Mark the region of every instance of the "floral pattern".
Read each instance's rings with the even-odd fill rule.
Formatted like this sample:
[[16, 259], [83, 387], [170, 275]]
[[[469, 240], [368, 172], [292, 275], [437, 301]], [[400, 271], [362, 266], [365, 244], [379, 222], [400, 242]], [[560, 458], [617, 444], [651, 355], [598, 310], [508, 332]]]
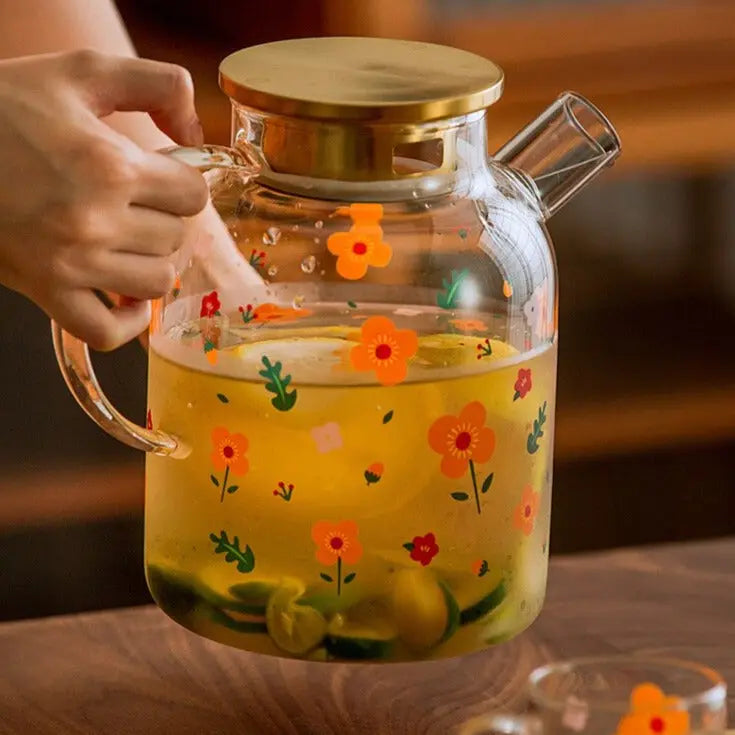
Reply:
[[310, 433], [317, 446], [317, 450], [321, 453], [326, 453], [343, 448], [343, 442], [339, 425], [335, 422], [330, 422], [321, 426], [317, 426], [312, 428]]
[[429, 532], [423, 536], [415, 536], [412, 541], [404, 544], [404, 548], [410, 552], [410, 558], [424, 566], [429, 565], [433, 559], [439, 552], [439, 547], [436, 541], [434, 533]]
[[286, 483], [282, 481], [278, 483], [277, 489], [273, 490], [273, 495], [281, 498], [287, 502], [291, 500], [295, 486], [291, 483], [286, 484]]
[[[462, 477], [469, 467], [472, 480], [477, 512], [481, 514], [480, 497], [475, 468], [475, 463], [484, 463], [490, 460], [495, 450], [495, 431], [485, 426], [486, 410], [479, 401], [473, 401], [466, 405], [458, 416], [450, 415], [442, 416], [433, 423], [428, 432], [428, 441], [431, 448], [442, 456], [440, 468], [444, 475], [453, 479]], [[486, 477], [482, 485], [483, 494], [488, 490], [492, 481], [492, 473]], [[457, 493], [455, 499], [463, 500], [467, 498], [467, 493]]]
[[285, 308], [269, 302], [256, 306], [253, 318], [256, 323], [265, 323], [293, 321], [311, 316], [313, 312], [311, 310], [302, 308]]
[[150, 409], [148, 409], [146, 419], [146, 427], [148, 430], [152, 430], [153, 428], [152, 413]]
[[483, 577], [487, 574], [489, 570], [489, 566], [487, 560], [483, 559], [478, 559], [473, 562], [471, 567], [473, 574], [479, 577]]
[[[311, 535], [316, 547], [316, 558], [319, 563], [328, 567], [337, 564], [337, 594], [341, 595], [342, 585], [351, 583], [356, 575], [355, 571], [342, 578], [343, 564], [357, 564], [363, 556], [363, 548], [358, 538], [359, 532], [357, 524], [351, 520], [343, 520], [335, 523], [327, 521], [319, 521], [312, 526]], [[330, 584], [335, 581], [331, 575], [323, 573], [319, 576]]]
[[532, 372], [530, 368], [528, 369], [520, 368], [518, 372], [517, 379], [514, 385], [514, 391], [515, 391], [513, 399], [514, 401], [525, 397], [530, 391], [532, 387]]
[[384, 472], [384, 463], [376, 462], [373, 463], [365, 470], [364, 475], [367, 485], [376, 483], [380, 481]]
[[452, 326], [461, 331], [466, 332], [482, 332], [487, 331], [488, 327], [483, 321], [476, 319], [451, 319], [449, 322]]
[[211, 438], [212, 446], [211, 461], [215, 471], [224, 471], [224, 476], [221, 482], [213, 473], [210, 477], [212, 483], [221, 489], [220, 503], [224, 500], [225, 493], [232, 494], [238, 490], [238, 485], [228, 485], [230, 474], [241, 476], [247, 474], [249, 467], [249, 462], [246, 454], [249, 447], [249, 441], [243, 434], [231, 433], [224, 427], [216, 427], [212, 432]]
[[328, 237], [327, 246], [330, 252], [337, 257], [336, 269], [339, 275], [348, 280], [359, 280], [365, 276], [369, 267], [384, 268], [390, 263], [392, 256], [392, 248], [383, 239], [383, 231], [379, 224], [383, 214], [383, 207], [379, 204], [353, 204], [346, 210], [354, 223], [348, 232], [336, 232]]
[[679, 698], [665, 695], [659, 687], [651, 683], [644, 683], [635, 687], [631, 695], [630, 704], [630, 713], [623, 717], [620, 721], [617, 728], [617, 735], [685, 735], [689, 732], [690, 726], [689, 713], [681, 707]]
[[527, 537], [532, 533], [539, 506], [539, 494], [529, 485], [524, 488], [521, 500], [515, 510], [513, 519], [514, 527], [521, 531]]
[[482, 342], [477, 344], [476, 349], [478, 350], [477, 359], [479, 360], [484, 358], [489, 357], [493, 354], [491, 341], [487, 338]]
[[406, 378], [408, 367], [408, 360], [415, 355], [418, 349], [418, 338], [414, 330], [398, 329], [390, 319], [380, 316], [374, 316], [366, 320], [362, 326], [360, 343], [350, 350], [350, 360], [355, 370], [362, 371], [374, 371], [378, 380], [382, 385], [389, 386], [402, 382]]
[[211, 317], [220, 315], [221, 304], [218, 295], [217, 291], [213, 291], [202, 298], [200, 313], [200, 317]]

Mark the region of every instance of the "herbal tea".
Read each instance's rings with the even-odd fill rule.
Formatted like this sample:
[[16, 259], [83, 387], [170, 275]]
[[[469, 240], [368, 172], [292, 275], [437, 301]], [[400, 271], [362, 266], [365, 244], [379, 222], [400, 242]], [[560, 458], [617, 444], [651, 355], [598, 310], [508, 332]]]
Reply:
[[522, 355], [502, 341], [473, 336], [487, 328], [477, 320], [453, 320], [449, 329], [436, 333], [436, 319], [385, 312], [354, 321], [355, 326], [329, 326], [328, 317], [298, 319], [311, 313], [267, 305], [201, 320], [152, 337], [148, 425], [176, 435], [189, 450], [185, 459], [148, 456], [146, 511], [146, 562], [149, 585], [157, 603], [175, 620], [201, 635], [250, 651], [315, 660], [378, 661], [420, 660], [464, 654], [511, 637], [530, 624], [541, 609], [546, 579], [555, 393], [556, 345]]

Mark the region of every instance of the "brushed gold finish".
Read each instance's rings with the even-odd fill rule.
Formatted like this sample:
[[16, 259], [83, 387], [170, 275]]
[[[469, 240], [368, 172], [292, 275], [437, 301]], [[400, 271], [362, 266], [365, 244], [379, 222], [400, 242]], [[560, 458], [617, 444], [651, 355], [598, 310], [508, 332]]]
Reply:
[[469, 52], [436, 44], [381, 38], [330, 37], [287, 40], [250, 47], [233, 53], [221, 62], [219, 72], [220, 87], [228, 96], [245, 106], [271, 114], [319, 120], [406, 123], [411, 124], [456, 117], [486, 108], [501, 96], [503, 84], [503, 74], [500, 68], [490, 61]]

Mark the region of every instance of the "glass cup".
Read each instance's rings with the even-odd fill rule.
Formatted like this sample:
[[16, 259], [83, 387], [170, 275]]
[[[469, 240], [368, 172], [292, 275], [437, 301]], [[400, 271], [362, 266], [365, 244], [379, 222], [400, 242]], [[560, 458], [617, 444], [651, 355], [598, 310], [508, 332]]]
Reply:
[[459, 735], [550, 735], [573, 733], [589, 735], [686, 735], [690, 733], [725, 733], [727, 719], [725, 681], [717, 672], [701, 664], [673, 659], [620, 656], [614, 657], [579, 659], [548, 664], [533, 671], [528, 680], [528, 710], [524, 715], [493, 714], [472, 719], [460, 728]]

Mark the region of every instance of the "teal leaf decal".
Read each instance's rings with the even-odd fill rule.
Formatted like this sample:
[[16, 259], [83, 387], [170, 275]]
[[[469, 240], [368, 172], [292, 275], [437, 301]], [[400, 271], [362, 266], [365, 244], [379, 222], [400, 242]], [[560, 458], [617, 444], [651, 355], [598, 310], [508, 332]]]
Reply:
[[534, 420], [532, 432], [528, 435], [527, 442], [527, 450], [529, 454], [533, 454], [537, 452], [539, 448], [538, 442], [540, 438], [544, 436], [543, 426], [546, 421], [546, 412], [547, 404], [545, 401], [539, 409], [538, 418]]
[[239, 488], [239, 486], [237, 485], [232, 485], [227, 488], [227, 493], [230, 494], [235, 493]]
[[415, 545], [411, 542], [407, 542], [402, 545], [404, 549], [405, 549], [410, 552], [411, 551], [413, 550], [414, 546]]
[[273, 365], [267, 356], [262, 356], [262, 362], [265, 368], [258, 373], [268, 381], [265, 385], [266, 390], [275, 395], [271, 400], [272, 405], [279, 411], [288, 411], [295, 405], [297, 398], [297, 390], [295, 389], [288, 391], [287, 388], [291, 381], [291, 375], [281, 376], [282, 366], [280, 360]]
[[346, 575], [343, 581], [344, 584], [348, 584], [352, 582], [355, 578], [357, 573], [353, 572], [347, 575]]
[[219, 487], [219, 480], [212, 474], [210, 477], [211, 482], [217, 487]]
[[214, 550], [216, 554], [225, 554], [225, 560], [229, 563], [235, 562], [239, 572], [244, 573], [248, 573], [252, 572], [255, 566], [255, 558], [252, 549], [247, 545], [241, 550], [239, 538], [235, 535], [231, 542], [226, 532], [223, 529], [218, 536], [212, 532], [208, 538], [216, 545]]
[[494, 477], [494, 473], [490, 473], [485, 479], [481, 487], [481, 491], [483, 494], [487, 493], [489, 489], [492, 484]]
[[451, 497], [456, 500], [459, 501], [465, 501], [469, 499], [469, 497], [468, 493], [459, 491], [451, 493]]
[[325, 581], [329, 583], [333, 582], [333, 578], [329, 575], [325, 573], [320, 573], [320, 577]]
[[351, 300], [346, 302], [349, 308], [355, 309], [357, 308], [357, 304], [354, 301]]
[[225, 394], [219, 393], [218, 392], [217, 397], [223, 404], [225, 404], [229, 403], [229, 399], [228, 398]]
[[437, 303], [440, 308], [447, 309], [452, 309], [456, 307], [460, 287], [463, 282], [470, 273], [469, 269], [463, 269], [461, 271], [451, 270], [450, 279], [449, 283], [446, 279], [442, 279], [442, 285], [443, 289], [437, 296]]
[[389, 423], [393, 418], [394, 412], [393, 410], [390, 410], [383, 416], [382, 423], [385, 424]]

